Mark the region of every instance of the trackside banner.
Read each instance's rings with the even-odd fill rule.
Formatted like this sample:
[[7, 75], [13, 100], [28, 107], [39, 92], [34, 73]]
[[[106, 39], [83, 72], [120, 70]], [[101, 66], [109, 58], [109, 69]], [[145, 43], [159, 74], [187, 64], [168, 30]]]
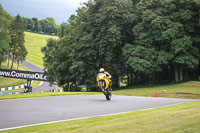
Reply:
[[0, 70], [0, 76], [11, 78], [27, 79], [31, 80], [35, 80], [46, 81], [46, 76], [43, 75], [43, 73], [39, 72], [21, 71], [17, 70], [1, 69]]

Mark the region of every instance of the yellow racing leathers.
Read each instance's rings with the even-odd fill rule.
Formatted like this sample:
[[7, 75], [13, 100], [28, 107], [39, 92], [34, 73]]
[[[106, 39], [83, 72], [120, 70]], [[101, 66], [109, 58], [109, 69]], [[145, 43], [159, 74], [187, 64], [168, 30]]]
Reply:
[[113, 90], [111, 88], [112, 83], [111, 79], [112, 77], [108, 72], [104, 71], [105, 72], [101, 72], [98, 74], [104, 73], [109, 81], [109, 88], [108, 86], [109, 90]]

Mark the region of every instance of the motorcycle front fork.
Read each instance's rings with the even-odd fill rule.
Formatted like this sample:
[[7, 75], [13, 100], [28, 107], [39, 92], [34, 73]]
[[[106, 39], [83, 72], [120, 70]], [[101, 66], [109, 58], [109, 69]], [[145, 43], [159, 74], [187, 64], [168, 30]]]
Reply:
[[[111, 85], [109, 85], [107, 89], [110, 91], [112, 90]], [[106, 90], [103, 88], [102, 91], [103, 92]]]

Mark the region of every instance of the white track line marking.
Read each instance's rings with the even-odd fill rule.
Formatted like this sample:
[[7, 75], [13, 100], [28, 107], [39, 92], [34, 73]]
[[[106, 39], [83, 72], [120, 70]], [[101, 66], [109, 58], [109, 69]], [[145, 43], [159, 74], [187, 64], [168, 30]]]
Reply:
[[43, 81], [41, 81], [38, 87], [42, 85], [43, 83]]

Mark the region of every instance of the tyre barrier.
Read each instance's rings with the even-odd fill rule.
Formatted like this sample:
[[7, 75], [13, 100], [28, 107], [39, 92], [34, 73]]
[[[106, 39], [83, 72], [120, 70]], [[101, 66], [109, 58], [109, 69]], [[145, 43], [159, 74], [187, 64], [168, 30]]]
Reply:
[[43, 92], [63, 92], [63, 90], [54, 89], [56, 90], [52, 90], [40, 91]]
[[[0, 95], [4, 95], [17, 94], [21, 94], [26, 92], [0, 92]], [[60, 90], [57, 89], [53, 90], [41, 91], [42, 92], [63, 92], [63, 90]]]
[[7, 93], [3, 92], [4, 93], [0, 92], [0, 95], [4, 95], [17, 94], [21, 94], [23, 92], [11, 92]]

